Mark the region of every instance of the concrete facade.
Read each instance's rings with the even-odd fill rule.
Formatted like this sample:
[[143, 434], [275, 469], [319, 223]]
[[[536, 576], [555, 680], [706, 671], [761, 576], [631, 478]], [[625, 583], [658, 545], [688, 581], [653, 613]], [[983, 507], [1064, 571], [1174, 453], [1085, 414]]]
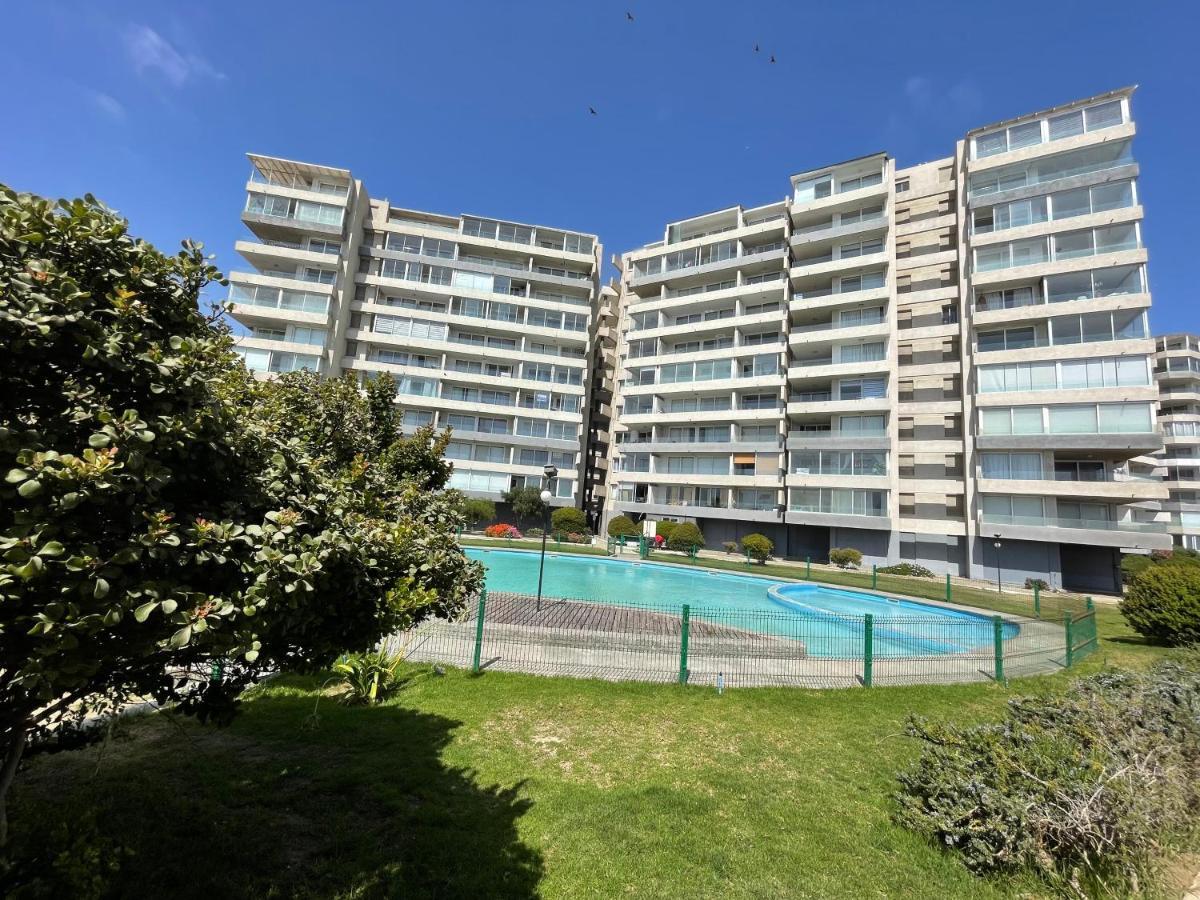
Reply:
[[[595, 415], [587, 399], [604, 380], [602, 351], [611, 322], [599, 313], [601, 248], [594, 235], [467, 215], [451, 216], [408, 210], [371, 197], [349, 170], [250, 154], [251, 172], [242, 220], [254, 237], [235, 245], [251, 268], [230, 273], [233, 317], [250, 331], [236, 342], [248, 366], [263, 377], [304, 367], [330, 377], [352, 372], [362, 378], [386, 371], [396, 377], [405, 430], [427, 425], [454, 430], [447, 456], [455, 463], [451, 485], [470, 495], [497, 500], [512, 486], [542, 486], [544, 464], [559, 468], [554, 505], [583, 506], [592, 484], [587, 449]], [[597, 417], [595, 435], [607, 435], [607, 423]]]
[[760, 531], [786, 556], [823, 555], [832, 546], [855, 546], [869, 563], [913, 562], [941, 572], [1017, 582], [1038, 577], [1055, 587], [1115, 589], [1121, 551], [1147, 552], [1169, 546], [1162, 483], [1138, 463], [1161, 448], [1147, 311], [1150, 305], [1129, 88], [972, 130], [944, 158], [902, 169], [881, 152], [794, 175], [786, 199], [755, 208], [737, 206], [667, 224], [662, 239], [623, 256], [618, 302], [617, 368], [608, 515], [697, 521], [711, 547]]
[[1163, 432], [1164, 448], [1143, 461], [1162, 476], [1169, 494], [1165, 507], [1169, 517], [1169, 530], [1176, 546], [1200, 551], [1200, 337], [1192, 334], [1170, 334], [1156, 339], [1155, 374], [1159, 390], [1159, 419]]

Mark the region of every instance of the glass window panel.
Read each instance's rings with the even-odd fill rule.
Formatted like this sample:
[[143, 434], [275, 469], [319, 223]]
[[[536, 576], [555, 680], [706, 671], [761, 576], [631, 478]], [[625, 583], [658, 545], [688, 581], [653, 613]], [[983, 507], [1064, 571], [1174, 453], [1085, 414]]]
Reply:
[[1024, 147], [1031, 146], [1041, 143], [1042, 139], [1042, 128], [1040, 120], [1013, 126], [1008, 129], [1008, 150], [1013, 150]]
[[1092, 255], [1093, 249], [1093, 236], [1091, 231], [1082, 231], [1055, 235], [1052, 237], [1055, 259], [1068, 259]]
[[1015, 496], [1011, 498], [1012, 505], [1013, 517], [1017, 517], [1039, 519], [1043, 516], [1043, 500], [1039, 497], [1033, 497]]
[[1091, 188], [1091, 207], [1093, 212], [1098, 212], [1133, 206], [1133, 194], [1132, 183], [1127, 181], [1110, 184], [1096, 185]]
[[1097, 429], [1097, 418], [1096, 407], [1092, 405], [1053, 407], [1049, 410], [1050, 434], [1084, 434], [1095, 433]]
[[1118, 339], [1136, 339], [1146, 337], [1145, 322], [1145, 316], [1143, 312], [1139, 311], [1117, 311], [1112, 314], [1114, 336]]
[[1073, 360], [1061, 362], [1061, 385], [1063, 389], [1078, 389], [1087, 387], [1087, 360]]
[[1127, 403], [1100, 405], [1099, 410], [1099, 431], [1106, 433], [1147, 433], [1153, 431], [1153, 420], [1150, 404], [1141, 404]]
[[975, 137], [976, 157], [980, 158], [1004, 152], [1008, 149], [1008, 141], [1006, 132], [1002, 130]]
[[1053, 215], [1055, 220], [1073, 217], [1087, 214], [1091, 211], [1089, 189], [1081, 188], [1052, 194], [1051, 200], [1053, 207]]
[[1080, 318], [1075, 316], [1050, 319], [1050, 324], [1053, 344], [1060, 345], [1081, 343]]
[[1089, 313], [1080, 317], [1082, 329], [1082, 338], [1083, 342], [1107, 341], [1113, 338], [1112, 324], [1112, 317], [1110, 313]]
[[1120, 99], [1085, 109], [1084, 113], [1087, 131], [1091, 131], [1116, 125], [1122, 123], [1122, 104]]
[[1137, 228], [1132, 224], [1124, 224], [1095, 229], [1095, 244], [1097, 253], [1108, 252], [1115, 252], [1130, 249], [1135, 249], [1138, 245]]
[[1051, 276], [1047, 278], [1047, 297], [1050, 302], [1063, 302], [1090, 298], [1092, 292], [1092, 283], [1091, 272], [1078, 272]]
[[1042, 390], [1053, 389], [1057, 386], [1055, 366], [1053, 362], [1030, 364], [1030, 390]]
[[983, 408], [980, 412], [980, 429], [982, 434], [1012, 434], [1011, 411], [1006, 408], [995, 409], [991, 408]]
[[1049, 140], [1053, 141], [1075, 135], [1082, 134], [1084, 130], [1083, 111], [1077, 110], [1049, 118], [1048, 122]]
[[1015, 453], [1010, 456], [1011, 477], [1028, 480], [1037, 480], [1043, 477], [1042, 455], [1038, 453]]
[[1101, 297], [1143, 292], [1143, 286], [1140, 266], [1122, 266], [1099, 270], [1093, 273], [1095, 282], [1095, 297]]
[[1016, 407], [1011, 410], [1012, 418], [1012, 434], [1039, 434], [1043, 432], [1043, 422], [1042, 409], [1038, 407]]

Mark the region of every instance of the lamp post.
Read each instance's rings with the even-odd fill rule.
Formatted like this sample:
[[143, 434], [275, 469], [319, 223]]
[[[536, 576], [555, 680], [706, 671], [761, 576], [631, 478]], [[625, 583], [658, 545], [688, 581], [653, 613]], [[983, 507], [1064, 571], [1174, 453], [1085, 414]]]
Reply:
[[545, 507], [539, 570], [539, 576], [536, 605], [536, 611], [540, 614], [547, 535], [551, 525], [549, 502], [553, 495], [552, 487], [558, 474], [557, 468], [551, 464], [547, 464], [543, 470], [546, 481], [546, 485], [540, 493], [540, 497]]
[[1002, 545], [999, 533], [994, 536], [994, 546], [996, 554], [997, 586], [998, 594], [1002, 593], [1001, 580], [1001, 563], [1000, 552]]
[[785, 550], [784, 559], [790, 558], [790, 530], [786, 522], [786, 514], [787, 508], [786, 504], [781, 503], [776, 505], [776, 511], [783, 527], [785, 538]]

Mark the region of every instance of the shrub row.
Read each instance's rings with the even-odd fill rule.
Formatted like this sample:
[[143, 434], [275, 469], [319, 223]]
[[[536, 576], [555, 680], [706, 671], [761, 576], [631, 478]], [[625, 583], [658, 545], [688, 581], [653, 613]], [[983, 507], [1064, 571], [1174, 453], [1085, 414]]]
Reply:
[[1193, 653], [1178, 661], [1163, 662], [1148, 673], [1106, 673], [1079, 680], [1064, 694], [1012, 700], [1001, 723], [964, 726], [910, 720], [907, 732], [925, 745], [917, 762], [900, 776], [898, 821], [960, 854], [968, 867], [980, 873], [1022, 869], [1038, 871], [1070, 896], [1126, 896], [1140, 891], [1158, 855], [1194, 825], [1200, 804], [1200, 657]]

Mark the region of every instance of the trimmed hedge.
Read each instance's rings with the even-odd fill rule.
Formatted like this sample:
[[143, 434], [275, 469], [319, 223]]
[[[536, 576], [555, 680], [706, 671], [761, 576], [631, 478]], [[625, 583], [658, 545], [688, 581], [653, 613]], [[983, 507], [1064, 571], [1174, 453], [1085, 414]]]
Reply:
[[1132, 627], [1144, 636], [1172, 646], [1182, 645], [1200, 641], [1200, 567], [1190, 561], [1151, 565], [1133, 577], [1120, 606], [1121, 611]]
[[906, 562], [878, 568], [878, 573], [883, 574], [890, 574], [915, 577], [934, 577], [935, 573], [923, 566], [917, 564]]
[[664, 520], [656, 523], [656, 534], [662, 536], [664, 542], [669, 540], [673, 532], [680, 523], [673, 521]]
[[677, 524], [667, 542], [667, 549], [675, 551], [688, 552], [694, 547], [704, 547], [704, 539], [701, 531], [695, 523], [685, 522]]

